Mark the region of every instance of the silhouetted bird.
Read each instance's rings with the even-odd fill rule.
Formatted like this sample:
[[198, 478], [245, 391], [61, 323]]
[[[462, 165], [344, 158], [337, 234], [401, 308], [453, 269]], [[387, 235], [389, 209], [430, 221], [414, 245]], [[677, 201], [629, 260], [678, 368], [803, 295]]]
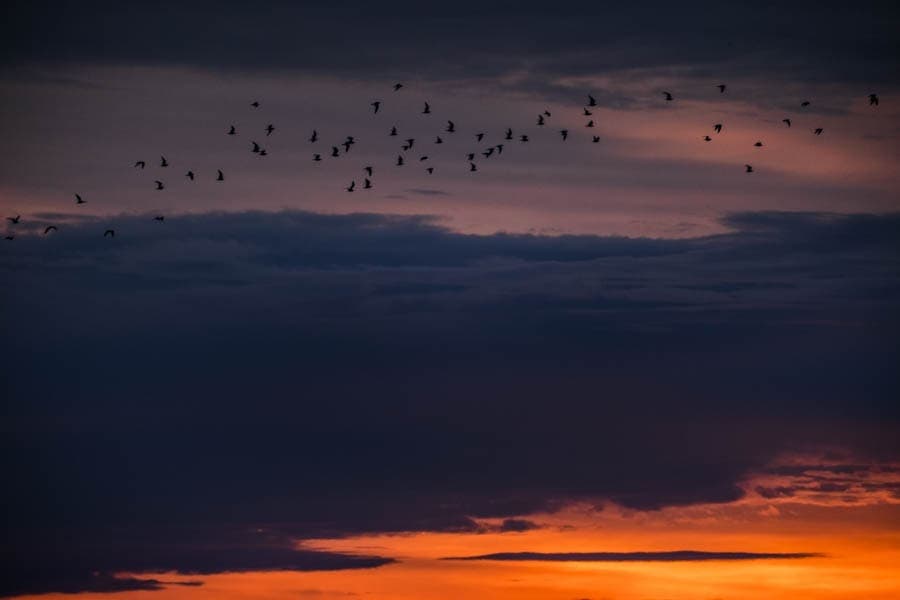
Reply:
[[414, 138], [410, 138], [406, 140], [405, 140], [408, 147], [408, 149], [411, 149], [413, 147], [415, 139]]
[[470, 162], [470, 172], [472, 172], [477, 171], [477, 167], [474, 162]]
[[404, 162], [402, 155], [398, 155], [397, 159], [396, 166], [401, 166], [405, 163]]
[[538, 115], [537, 125], [542, 126], [545, 124], [544, 121], [544, 116], [542, 115]]
[[757, 141], [754, 145], [756, 147], [763, 147], [763, 143], [761, 141]]
[[583, 109], [584, 113], [584, 116], [592, 116], [593, 113], [589, 110], [586, 108]]
[[489, 148], [481, 153], [486, 158], [488, 158], [493, 155], [494, 151], [494, 148]]
[[355, 142], [349, 141], [351, 140], [347, 140], [341, 144], [344, 148], [344, 153], [348, 153], [350, 148], [353, 144]]
[[267, 136], [271, 135], [275, 128], [274, 127], [272, 124], [268, 124], [265, 130]]
[[187, 177], [192, 181], [194, 181], [195, 177], [194, 173], [192, 171], [188, 171], [186, 174], [186, 178]]
[[310, 142], [315, 143], [318, 139], [318, 135], [316, 130], [313, 130], [311, 137], [309, 139]]
[[144, 169], [146, 164], [145, 161], [141, 160], [135, 162], [134, 167]]
[[600, 139], [600, 136], [593, 136], [592, 139], [592, 143], [599, 143]]
[[790, 118], [786, 118], [781, 121], [787, 125], [787, 127], [791, 127], [792, 123], [791, 119]]
[[396, 126], [393, 126], [389, 135], [392, 136], [396, 136], [398, 135]]
[[799, 105], [802, 107], [806, 107], [810, 105], [810, 101], [804, 101]]
[[163, 190], [164, 188], [164, 186], [162, 182], [158, 180], [155, 181], [156, 186], [155, 190]]
[[879, 99], [878, 95], [873, 93], [869, 95], [868, 100], [869, 98], [869, 105], [872, 106], [878, 106], [879, 104]]
[[365, 167], [364, 168], [365, 173], [366, 172], [369, 177], [371, 177], [373, 172], [373, 168], [371, 166], [367, 166]]
[[79, 204], [84, 204], [86, 203], [79, 194], [75, 194], [76, 200], [76, 204], [81, 205]]
[[372, 187], [371, 181], [367, 178], [365, 178], [364, 181], [364, 189], [371, 189]]
[[20, 215], [18, 215], [14, 217], [8, 217], [6, 218], [10, 223], [15, 225], [20, 223]]
[[817, 128], [813, 131], [815, 135], [821, 135], [823, 132], [823, 128]]
[[448, 124], [445, 130], [446, 132], [451, 133], [455, 132], [455, 126], [453, 122], [449, 120], [448, 119]]
[[707, 135], [703, 137], [704, 141], [708, 142], [712, 141], [712, 138], [709, 136]]
[[216, 181], [224, 181], [224, 176], [222, 171], [221, 170], [217, 170], [217, 176]]
[[254, 153], [258, 153], [262, 150], [258, 143], [254, 141], [253, 143], [252, 141], [252, 152]]
[[751, 165], [747, 164], [745, 166], [745, 171], [746, 173], [750, 173], [754, 172], [753, 168]]
[[475, 154], [473, 153], [468, 153], [467, 156], [467, 160], [469, 161], [473, 161], [474, 159]]
[[431, 112], [430, 106], [428, 102], [425, 102], [424, 104], [424, 108], [422, 112], [422, 114], [430, 114]]
[[313, 161], [314, 161], [318, 162], [322, 160], [320, 154], [314, 154], [314, 156]]
[[588, 106], [592, 107], [597, 106], [597, 103], [595, 98], [590, 94], [588, 94], [588, 101], [589, 99]]
[[235, 135], [236, 133], [236, 129], [234, 125], [231, 125], [229, 130], [227, 133], [227, 135]]
[[168, 165], [168, 163], [165, 157], [161, 155], [160, 160], [160, 167], [167, 167]]
[[258, 108], [260, 105], [261, 104], [257, 101], [255, 101], [250, 104], [250, 105], [255, 108]]
[[334, 157], [338, 157], [339, 155], [339, 151], [338, 147], [334, 147], [333, 145], [331, 156]]
[[154, 220], [158, 222], [163, 222], [165, 218], [164, 216], [160, 215], [155, 217], [154, 216]]
[[550, 111], [546, 110], [543, 113], [545, 116], [550, 117], [551, 115]]
[[567, 129], [564, 129], [560, 131], [561, 136], [564, 141], [567, 140], [568, 134], [569, 133]]
[[426, 155], [424, 155], [419, 158], [420, 162], [423, 161], [428, 160], [429, 157]]
[[504, 144], [501, 143], [501, 144], [496, 145], [496, 148], [498, 155], [503, 153]]
[[439, 136], [437, 136], [435, 142], [435, 144], [442, 144], [443, 142], [442, 138]]
[[399, 90], [403, 87], [403, 84], [399, 83], [395, 83], [393, 87], [393, 89], [395, 92]]
[[520, 137], [520, 141], [523, 142], [528, 142], [529, 140], [529, 139], [528, 135], [521, 135]]
[[722, 129], [722, 124], [715, 124], [714, 127], [714, 129], [716, 133], [720, 133]]
[[476, 139], [480, 142], [483, 139], [485, 134], [482, 132], [475, 134]]
[[724, 84], [720, 84], [716, 86], [719, 89], [720, 93], [724, 93], [726, 91], [726, 87], [728, 87]]
[[661, 93], [664, 95], [666, 101], [672, 101], [673, 99], [673, 95], [669, 92], [664, 91], [664, 92]]
[[106, 229], [104, 233], [104, 237], [115, 237], [115, 231], [112, 229]]
[[374, 101], [370, 104], [373, 108], [373, 114], [377, 114], [380, 108], [381, 102], [379, 101]]
[[589, 121], [585, 126], [585, 127], [592, 128], [594, 127], [594, 122], [593, 120], [589, 120]]
[[508, 140], [512, 140], [513, 138], [513, 133], [511, 128], [509, 128], [506, 130], [505, 139]]
[[261, 149], [259, 153], [260, 156], [265, 156], [267, 155], [267, 151], [265, 149]]
[[43, 234], [46, 235], [50, 232], [53, 231], [58, 231], [57, 227], [53, 225], [52, 225], [45, 227]]
[[427, 168], [426, 169], [427, 173], [432, 174], [434, 170], [434, 168], [433, 167], [429, 167]]
[[346, 188], [346, 191], [351, 192], [353, 192], [355, 188], [355, 181], [352, 181], [350, 185]]

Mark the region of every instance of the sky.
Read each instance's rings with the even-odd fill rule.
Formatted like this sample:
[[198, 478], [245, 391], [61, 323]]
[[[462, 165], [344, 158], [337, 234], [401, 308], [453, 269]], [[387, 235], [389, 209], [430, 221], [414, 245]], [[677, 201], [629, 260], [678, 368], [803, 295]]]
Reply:
[[118, 599], [290, 598], [635, 600], [886, 599], [900, 596], [900, 423], [897, 337], [900, 333], [899, 12], [891, 2], [617, 3], [362, 3], [337, 0], [329, 3], [156, 2], [11, 2], [0, 20], [0, 228], [0, 290], [3, 504], [0, 597]]

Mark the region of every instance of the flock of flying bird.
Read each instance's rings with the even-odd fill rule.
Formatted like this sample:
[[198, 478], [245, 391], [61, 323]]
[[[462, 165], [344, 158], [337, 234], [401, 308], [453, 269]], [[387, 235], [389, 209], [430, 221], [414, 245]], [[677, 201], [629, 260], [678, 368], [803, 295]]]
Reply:
[[[344, 154], [348, 153], [357, 140], [352, 136], [347, 136], [343, 142], [331, 148], [330, 157], [337, 157], [341, 156], [340, 147], [344, 148]], [[407, 152], [413, 148], [416, 138], [407, 138], [401, 146], [402, 153], [397, 155], [396, 166], [403, 166], [406, 160], [403, 153]], [[506, 128], [502, 141], [516, 141], [526, 143], [530, 141], [527, 134], [514, 135], [512, 128]], [[489, 147], [480, 153], [485, 158], [502, 154], [506, 144], [500, 142]], [[583, 110], [583, 116], [588, 118], [593, 116], [591, 108], [598, 106], [595, 96], [587, 94], [588, 101]], [[365, 166], [363, 170], [367, 174], [363, 179], [363, 189], [372, 189], [373, 166]], [[537, 115], [536, 126], [545, 126], [548, 119], [552, 116], [550, 111], [546, 110]], [[268, 152], [257, 141], [251, 141], [251, 152], [264, 157]], [[476, 152], [470, 152], [466, 157], [471, 172], [477, 171]], [[456, 133], [456, 124], [449, 119], [442, 133], [451, 134]], [[880, 98], [873, 93], [868, 96], [869, 106], [878, 107]], [[378, 114], [383, 101], [375, 100], [370, 105], [374, 114]], [[21, 223], [21, 215], [6, 218], [11, 227]], [[47, 225], [42, 232], [45, 236], [58, 230], [57, 225]], [[666, 90], [661, 93], [666, 102], [674, 102], [674, 95]], [[319, 139], [318, 133], [314, 128], [308, 141], [314, 145]], [[264, 130], [266, 137], [271, 136], [275, 129], [274, 125], [269, 123]], [[134, 168], [145, 170], [147, 161], [139, 160], [134, 163]], [[115, 229], [105, 229], [103, 237], [115, 238], [116, 233]], [[712, 128], [715, 134], [722, 133], [723, 123], [715, 123]], [[169, 164], [165, 156], [160, 156], [159, 168], [167, 168]], [[162, 180], [154, 180], [156, 190], [161, 191], [166, 188]], [[563, 141], [569, 139], [569, 129], [561, 129], [559, 132]], [[432, 114], [430, 103], [424, 102], [422, 114]], [[356, 180], [352, 180], [346, 188], [346, 192], [354, 192], [356, 188]], [[76, 205], [83, 205], [87, 203], [77, 192], [75, 198]], [[222, 170], [217, 170], [216, 182], [226, 181]], [[237, 135], [236, 127], [232, 124], [225, 134], [232, 136]], [[195, 173], [189, 169], [184, 175], [191, 181], [195, 181]], [[475, 135], [477, 142], [482, 142], [486, 134], [478, 131]], [[312, 160], [316, 162], [322, 161], [322, 153], [314, 153]], [[745, 173], [753, 173], [755, 168], [750, 164], [745, 164]], [[400, 136], [395, 125], [388, 135], [393, 137]], [[404, 87], [402, 83], [395, 83], [392, 91], [397, 92]], [[591, 143], [600, 143], [600, 135], [591, 135]], [[819, 127], [812, 130], [814, 135], [821, 135], [825, 129]], [[792, 120], [786, 117], [782, 121], [788, 128], [792, 127]], [[719, 93], [725, 93], [727, 88], [726, 84], [718, 84]], [[595, 124], [593, 119], [588, 119], [585, 128], [594, 128]], [[810, 101], [805, 100], [799, 104], [802, 109], [810, 106]], [[444, 142], [441, 135], [437, 135], [433, 143], [440, 144]], [[158, 222], [163, 223], [166, 217], [159, 215], [152, 218]], [[257, 100], [249, 104], [254, 110], [261, 106]], [[714, 140], [709, 134], [702, 137], [705, 142]], [[14, 239], [14, 234], [8, 233], [4, 238], [10, 241]], [[434, 167], [429, 166], [425, 169], [428, 174], [434, 173]], [[428, 156], [423, 155], [419, 158], [420, 162], [428, 161]], [[763, 147], [762, 141], [756, 141], [754, 147]]]

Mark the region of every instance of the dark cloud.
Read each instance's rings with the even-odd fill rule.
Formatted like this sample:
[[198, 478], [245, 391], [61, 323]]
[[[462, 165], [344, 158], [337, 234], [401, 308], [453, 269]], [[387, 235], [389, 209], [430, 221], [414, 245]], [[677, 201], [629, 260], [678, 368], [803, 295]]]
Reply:
[[497, 553], [463, 557], [451, 557], [443, 560], [484, 560], [507, 561], [544, 561], [567, 562], [650, 562], [713, 561], [733, 561], [775, 559], [794, 559], [817, 558], [824, 555], [815, 553], [769, 553], [747, 552], [709, 552], [685, 550], [681, 551], [647, 552], [585, 552], [563, 553], [523, 552]]
[[13, 485], [0, 501], [9, 519], [2, 545], [6, 564], [32, 566], [6, 571], [4, 590], [39, 590], [39, 581], [72, 581], [71, 564], [84, 589], [94, 589], [89, 573], [374, 567], [388, 559], [312, 554], [290, 546], [293, 539], [371, 532], [414, 531], [479, 532], [494, 518], [504, 532], [530, 528], [522, 517], [576, 500], [609, 499], [639, 510], [739, 498], [741, 478], [783, 452], [822, 444], [851, 446], [864, 463], [898, 457], [896, 351], [900, 215], [749, 213], [728, 216], [729, 234], [683, 240], [453, 233], [426, 216], [325, 215], [287, 211], [171, 216], [161, 225], [144, 216], [117, 215], [115, 240], [101, 237], [108, 219], [64, 219], [57, 236], [33, 235], [45, 222], [22, 223], [20, 236], [0, 249], [3, 412], [2, 465]]

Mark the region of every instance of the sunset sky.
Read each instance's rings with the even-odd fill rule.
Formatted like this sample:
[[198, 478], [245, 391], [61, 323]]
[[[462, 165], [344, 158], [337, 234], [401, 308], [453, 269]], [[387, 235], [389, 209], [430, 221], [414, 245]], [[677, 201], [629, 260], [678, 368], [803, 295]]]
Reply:
[[87, 2], [7, 2], [0, 20], [0, 279], [0, 378], [4, 532], [0, 542], [0, 597], [144, 599], [647, 600], [891, 599], [900, 597], [900, 124], [900, 12], [893, 2], [453, 2]]

